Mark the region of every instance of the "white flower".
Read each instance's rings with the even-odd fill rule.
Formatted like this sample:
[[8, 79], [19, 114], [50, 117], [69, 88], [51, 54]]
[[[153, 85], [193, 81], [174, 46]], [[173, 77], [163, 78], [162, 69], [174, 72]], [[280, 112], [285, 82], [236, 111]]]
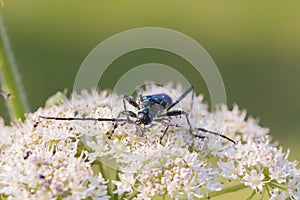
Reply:
[[220, 175], [226, 178], [229, 178], [236, 179], [240, 176], [242, 175], [245, 170], [244, 169], [240, 163], [237, 164], [237, 166], [235, 165], [233, 160], [226, 162], [219, 161], [218, 164], [219, 167], [222, 171]]
[[121, 181], [114, 181], [114, 180], [111, 182], [117, 186], [117, 190], [114, 191], [114, 193], [118, 193], [119, 195], [124, 193], [127, 192], [131, 193], [133, 190], [133, 186], [136, 180], [134, 178], [133, 174], [120, 174], [119, 177]]
[[[39, 119], [39, 115], [58, 117], [71, 117], [112, 118], [117, 116], [124, 109], [122, 96], [112, 95], [105, 91], [100, 93], [93, 90], [91, 94], [85, 91], [79, 94], [74, 93], [69, 101], [61, 92], [48, 100], [46, 108], [41, 108], [34, 113], [27, 114], [25, 122], [17, 122], [7, 127], [0, 119], [0, 194], [10, 199], [22, 198], [27, 199], [109, 199], [112, 194], [114, 198], [135, 199], [152, 199], [158, 197], [181, 199], [190, 199], [206, 197], [214, 194], [226, 187], [235, 187], [232, 182], [243, 184], [256, 192], [267, 191], [271, 199], [289, 198], [294, 199], [300, 199], [299, 181], [300, 173], [297, 161], [288, 161], [289, 151], [285, 154], [280, 147], [272, 143], [267, 133], [269, 129], [261, 127], [256, 120], [250, 117], [246, 119], [246, 110], [240, 110], [235, 104], [231, 111], [226, 105], [220, 105], [215, 112], [210, 112], [207, 105], [203, 103], [203, 96], [196, 97], [192, 103], [191, 93], [181, 101], [174, 109], [182, 109], [188, 113], [192, 126], [217, 131], [236, 141], [236, 145], [222, 137], [199, 131], [192, 132], [206, 138], [200, 138], [190, 134], [185, 117], [170, 117], [170, 122], [176, 126], [170, 126], [161, 144], [160, 138], [165, 129], [165, 125], [155, 121], [151, 124], [146, 126], [139, 126], [125, 122], [120, 122], [116, 127], [111, 121], [79, 121]], [[183, 91], [180, 85], [175, 90], [171, 84], [163, 88], [149, 83], [141, 94], [168, 93], [174, 101]], [[137, 114], [137, 109], [127, 103], [127, 109]], [[111, 139], [108, 137], [115, 126], [116, 128]], [[103, 177], [112, 177], [111, 174], [116, 174], [115, 178], [104, 179]], [[269, 190], [278, 186], [278, 190]], [[230, 182], [225, 179], [235, 179]]]
[[287, 193], [283, 191], [281, 191], [277, 188], [271, 191], [271, 196], [270, 200], [285, 200], [289, 197], [285, 194]]
[[201, 194], [201, 189], [199, 185], [196, 185], [195, 177], [190, 180], [187, 180], [189, 179], [183, 181], [184, 188], [183, 190], [186, 195], [187, 193], [187, 199], [192, 200], [190, 199], [194, 199], [194, 197], [199, 198], [203, 198], [203, 196], [205, 195]]
[[261, 191], [263, 187], [264, 183], [263, 181], [265, 177], [263, 173], [262, 172], [258, 173], [254, 168], [253, 170], [251, 170], [250, 174], [246, 174], [243, 179], [244, 183], [246, 186], [250, 186], [253, 190], [256, 190], [257, 189]]
[[264, 128], [258, 125], [258, 121], [251, 117], [248, 118], [248, 119], [241, 130], [241, 132], [245, 134], [243, 134], [244, 140], [246, 140], [250, 137], [260, 137], [264, 136], [269, 132], [269, 128]]
[[[294, 199], [299, 200], [300, 198], [300, 176], [298, 175], [297, 177], [293, 177], [293, 178], [289, 180], [288, 185], [288, 190], [291, 195]], [[300, 171], [299, 168], [298, 170]]]
[[148, 185], [140, 185], [137, 189], [138, 193], [139, 192], [136, 198], [133, 199], [137, 200], [151, 200], [155, 195], [155, 193], [153, 189], [152, 190], [153, 186], [150, 184], [146, 184]]

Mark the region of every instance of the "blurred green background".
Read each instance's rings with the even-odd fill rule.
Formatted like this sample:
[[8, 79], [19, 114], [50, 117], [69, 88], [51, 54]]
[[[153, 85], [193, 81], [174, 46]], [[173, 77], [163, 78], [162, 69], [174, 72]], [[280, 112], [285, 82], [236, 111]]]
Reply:
[[[71, 91], [77, 71], [81, 63], [90, 51], [100, 42], [117, 33], [133, 28], [150, 26], [170, 28], [183, 33], [195, 39], [207, 50], [217, 65], [221, 73], [225, 84], [229, 106], [236, 102], [241, 108], [246, 108], [250, 116], [260, 117], [262, 125], [270, 127], [273, 138], [286, 148], [292, 148], [292, 159], [299, 159], [300, 125], [299, 121], [300, 109], [300, 92], [299, 88], [300, 70], [300, 14], [298, 1], [275, 2], [215, 1], [137, 1], [86, 1], [70, 0], [60, 1], [56, 0], [48, 1], [27, 0], [23, 1], [9, 0], [1, 10], [2, 15], [11, 43], [30, 105], [32, 111], [43, 105], [46, 99], [57, 91], [67, 88]], [[143, 50], [130, 53], [117, 59], [106, 72], [106, 77], [100, 88], [111, 88], [121, 75], [127, 70], [138, 64], [153, 62], [158, 62], [170, 65], [179, 70], [185, 69], [184, 74], [188, 76], [192, 72], [188, 64], [177, 56], [166, 52], [154, 50]], [[191, 81], [196, 87], [196, 91], [203, 93], [208, 98], [208, 91], [200, 76]], [[0, 104], [0, 115], [7, 119], [7, 112], [2, 98]]]

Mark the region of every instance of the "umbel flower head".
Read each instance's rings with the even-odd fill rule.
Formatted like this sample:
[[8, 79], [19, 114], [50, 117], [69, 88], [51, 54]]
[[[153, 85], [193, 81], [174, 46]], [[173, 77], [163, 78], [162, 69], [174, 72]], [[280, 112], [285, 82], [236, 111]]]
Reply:
[[[69, 100], [63, 93], [58, 93], [48, 100], [45, 107], [26, 115], [26, 122], [16, 122], [10, 126], [5, 126], [2, 119], [0, 123], [0, 189], [1, 199], [151, 199], [160, 198], [183, 199], [196, 199], [212, 197], [247, 188], [253, 190], [249, 194], [250, 198], [256, 195], [262, 195], [271, 199], [300, 199], [300, 172], [297, 161], [288, 161], [289, 152], [284, 153], [281, 147], [271, 142], [268, 135], [269, 129], [258, 126], [258, 121], [250, 117], [246, 118], [246, 112], [240, 110], [235, 104], [231, 111], [226, 105], [219, 105], [214, 111], [210, 112], [201, 95], [195, 98], [186, 97], [177, 106], [188, 113], [193, 127], [199, 127], [218, 132], [234, 140], [235, 144], [221, 137], [199, 131], [193, 132], [201, 137], [196, 137], [190, 133], [184, 117], [172, 117], [170, 123], [180, 125], [180, 127], [170, 127], [162, 141], [159, 141], [166, 124], [155, 123], [145, 126], [138, 126], [133, 123], [121, 122], [116, 126], [111, 122], [54, 120], [42, 119], [38, 116], [105, 118], [114, 118], [124, 108], [121, 96], [111, 94], [105, 91], [99, 93], [94, 90], [90, 93], [84, 90], [79, 94], [74, 93]], [[173, 98], [180, 96], [183, 91], [180, 85], [173, 89], [165, 89], [172, 86], [162, 87], [154, 85], [147, 85], [143, 94], [167, 93]], [[128, 110], [136, 112], [136, 108], [126, 104]], [[109, 136], [115, 126], [114, 135]]]

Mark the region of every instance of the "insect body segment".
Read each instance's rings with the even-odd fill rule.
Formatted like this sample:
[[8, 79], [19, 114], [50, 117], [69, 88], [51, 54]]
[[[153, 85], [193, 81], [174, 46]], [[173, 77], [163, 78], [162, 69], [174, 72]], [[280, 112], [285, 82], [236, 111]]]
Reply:
[[160, 114], [166, 110], [167, 106], [171, 105], [172, 101], [172, 100], [168, 95], [164, 94], [157, 94], [155, 95], [150, 95], [144, 96], [140, 95], [140, 109], [138, 112], [136, 123], [137, 124], [141, 124], [148, 125], [152, 123], [153, 119], [160, 115]]
[[158, 94], [154, 95], [150, 95], [144, 96], [140, 95], [140, 100], [142, 103], [144, 107], [150, 107], [158, 105], [164, 110], [169, 107], [172, 103], [172, 99], [166, 94]]
[[[235, 141], [229, 138], [224, 135], [202, 128], [196, 128], [192, 127], [190, 122], [188, 113], [182, 110], [170, 110], [175, 106], [191, 92], [192, 93], [191, 109], [194, 96], [193, 88], [194, 87], [190, 86], [173, 102], [170, 96], [166, 94], [140, 95], [137, 102], [133, 97], [126, 95], [123, 96], [123, 101], [124, 111], [120, 112], [116, 118], [76, 118], [72, 117], [68, 118], [45, 116], [39, 116], [44, 119], [61, 120], [71, 120], [94, 121], [110, 121], [115, 123], [113, 129], [110, 134], [108, 138], [110, 138], [113, 136], [114, 132], [118, 125], [118, 122], [126, 122], [131, 124], [142, 125], [150, 125], [153, 123], [161, 123], [166, 127], [160, 139], [160, 143], [167, 132], [170, 126], [175, 127], [183, 127], [182, 125], [176, 124], [171, 124], [170, 119], [167, 117], [174, 116], [178, 116], [182, 115], [185, 116], [189, 129], [189, 133], [197, 137], [204, 138], [204, 136], [200, 136], [194, 133], [194, 131], [200, 131], [206, 133], [208, 133], [222, 137], [235, 144]], [[137, 114], [132, 111], [127, 109], [126, 105], [126, 101], [137, 109]], [[127, 118], [122, 118], [123, 115]], [[134, 117], [135, 121], [131, 119]]]

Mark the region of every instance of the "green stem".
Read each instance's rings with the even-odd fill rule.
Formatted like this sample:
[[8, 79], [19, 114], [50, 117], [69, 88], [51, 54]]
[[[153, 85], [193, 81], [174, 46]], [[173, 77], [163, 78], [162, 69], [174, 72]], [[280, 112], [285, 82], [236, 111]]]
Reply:
[[0, 82], [2, 86], [2, 92], [7, 94], [11, 94], [11, 97], [7, 98], [6, 100], [11, 120], [18, 118], [24, 119], [24, 113], [29, 110], [21, 82], [20, 78], [13, 55], [5, 29], [4, 25], [2, 21], [2, 17], [0, 15]]
[[271, 182], [267, 185], [270, 185], [274, 190], [274, 188], [278, 188], [282, 190], [287, 190], [285, 186], [284, 188], [284, 185], [276, 183], [277, 182]]
[[127, 197], [125, 198], [129, 200], [130, 200], [137, 196], [138, 192], [134, 190], [132, 194], [131, 194]]
[[251, 195], [246, 199], [249, 200], [250, 200], [255, 196], [256, 192], [254, 190]]
[[210, 198], [214, 197], [228, 193], [234, 192], [240, 190], [247, 188], [248, 187], [243, 184], [238, 184], [233, 186], [227, 187], [225, 188], [220, 191], [216, 191], [208, 193], [208, 195]]

